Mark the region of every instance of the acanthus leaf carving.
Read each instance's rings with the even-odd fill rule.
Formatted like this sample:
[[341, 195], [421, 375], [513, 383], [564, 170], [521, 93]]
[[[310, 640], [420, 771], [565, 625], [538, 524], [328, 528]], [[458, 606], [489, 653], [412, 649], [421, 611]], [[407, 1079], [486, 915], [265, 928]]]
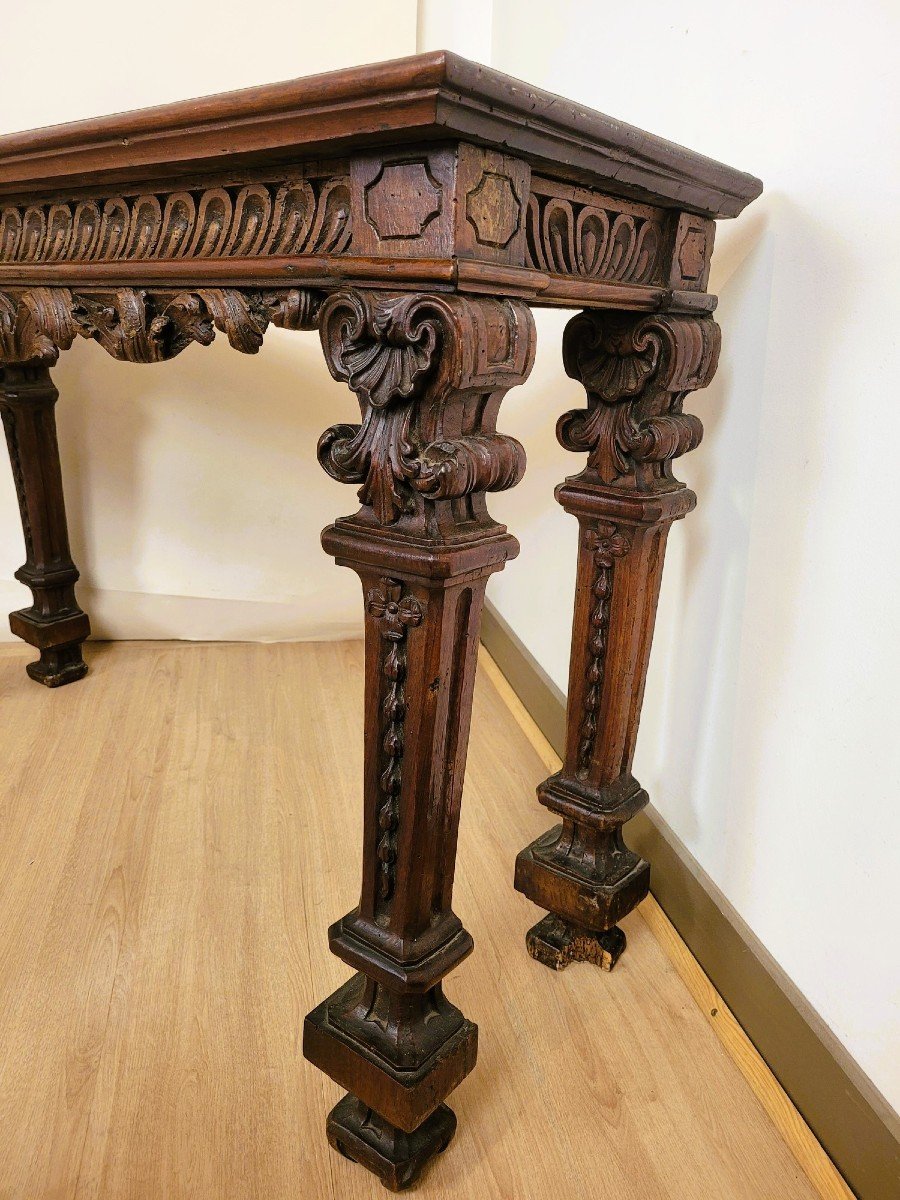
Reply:
[[720, 332], [711, 318], [674, 315], [633, 316], [625, 313], [583, 313], [574, 318], [566, 328], [563, 350], [567, 374], [583, 383], [588, 393], [588, 408], [564, 413], [557, 423], [557, 438], [566, 449], [588, 452], [588, 467], [607, 485], [624, 480], [641, 487], [670, 477], [670, 461], [698, 446], [702, 438], [702, 424], [697, 417], [681, 412], [686, 393], [707, 385], [716, 370]]
[[217, 329], [226, 334], [232, 347], [244, 353], [257, 353], [270, 322], [291, 330], [314, 328], [320, 303], [319, 294], [299, 289], [262, 292], [233, 289], [205, 289], [177, 292], [153, 292], [126, 287], [108, 292], [77, 292], [56, 288], [36, 288], [14, 295], [0, 292], [0, 362], [54, 365], [60, 350], [69, 349], [76, 335], [97, 341], [111, 356], [124, 361], [148, 363], [170, 360], [191, 344], [210, 345]]
[[[361, 410], [360, 425], [340, 424], [327, 429], [319, 440], [318, 459], [325, 470], [341, 482], [361, 484], [359, 496], [380, 524], [391, 524], [423, 504], [509, 488], [519, 481], [524, 470], [525, 453], [518, 441], [495, 432], [493, 426], [500, 395], [527, 375], [533, 356], [533, 325], [528, 309], [515, 303], [411, 294], [388, 296], [364, 292], [343, 292], [326, 299], [320, 316], [320, 333], [331, 373], [357, 393]], [[444, 435], [444, 414], [459, 401], [459, 411], [452, 438]], [[462, 397], [481, 393], [483, 400], [467, 409]], [[503, 346], [495, 362], [485, 350], [486, 344]]]
[[0, 362], [32, 363], [51, 366], [57, 361], [60, 350], [69, 349], [78, 330], [72, 316], [71, 294], [66, 290], [41, 287], [30, 290], [19, 300], [0, 292]]
[[415, 454], [409, 439], [410, 407], [406, 406], [384, 410], [374, 407], [366, 409], [361, 425], [339, 424], [328, 428], [319, 439], [317, 450], [319, 462], [329, 475], [341, 482], [362, 484], [359, 493], [360, 503], [372, 507], [378, 521], [385, 525], [395, 522], [409, 506], [401, 485], [415, 474]]
[[480, 488], [489, 491], [506, 490], [516, 485], [523, 478], [525, 467], [525, 451], [520, 442], [510, 436], [495, 434], [483, 436], [470, 436], [433, 442], [425, 448], [411, 483], [416, 490], [431, 498], [459, 498]]
[[215, 327], [227, 337], [230, 345], [241, 353], [254, 354], [261, 348], [269, 317], [255, 295], [243, 293], [236, 289], [202, 289], [198, 294], [210, 314]]
[[342, 482], [363, 483], [359, 495], [362, 503], [371, 506], [381, 524], [393, 523], [408, 506], [401, 485], [417, 473], [415, 450], [410, 440], [411, 404], [434, 362], [439, 339], [439, 325], [433, 309], [415, 293], [375, 300], [362, 293], [340, 293], [324, 302], [320, 327], [327, 360], [334, 377], [347, 383], [360, 399], [362, 424], [334, 426], [324, 432], [318, 444], [318, 459], [328, 473]]
[[160, 362], [174, 357], [194, 341], [206, 346], [213, 340], [214, 330], [198, 296], [186, 294], [177, 295], [168, 306], [157, 312], [145, 292], [123, 287], [110, 296], [80, 295], [73, 299], [72, 311], [79, 335], [94, 340], [113, 357], [119, 360], [140, 363]]

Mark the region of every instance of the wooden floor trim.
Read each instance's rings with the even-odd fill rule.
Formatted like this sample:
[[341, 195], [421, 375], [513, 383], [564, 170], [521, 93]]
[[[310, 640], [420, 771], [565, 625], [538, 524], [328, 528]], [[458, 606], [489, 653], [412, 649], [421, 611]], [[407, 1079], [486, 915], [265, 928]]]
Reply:
[[[846, 1052], [651, 805], [628, 825], [628, 843], [652, 863], [652, 899], [640, 910], [818, 1192], [827, 1199], [857, 1195], [862, 1200], [894, 1200], [900, 1176], [900, 1122], [890, 1106]], [[483, 665], [550, 772], [558, 771], [565, 734], [565, 698], [501, 617], [488, 604], [482, 625]]]

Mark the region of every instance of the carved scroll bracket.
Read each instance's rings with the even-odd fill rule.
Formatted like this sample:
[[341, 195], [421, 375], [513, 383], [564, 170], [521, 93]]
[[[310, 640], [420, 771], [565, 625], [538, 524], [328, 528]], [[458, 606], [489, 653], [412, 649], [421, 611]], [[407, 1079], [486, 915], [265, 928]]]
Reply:
[[574, 317], [565, 330], [563, 349], [566, 372], [584, 385], [588, 393], [588, 409], [567, 412], [557, 424], [557, 438], [566, 449], [588, 452], [588, 470], [604, 484], [640, 491], [663, 490], [674, 485], [670, 461], [696, 447], [703, 436], [700, 419], [681, 410], [686, 394], [709, 384], [717, 365], [720, 340], [719, 328], [711, 318], [670, 315], [639, 317], [623, 313], [586, 312]]
[[258, 352], [269, 323], [294, 330], [315, 328], [321, 297], [317, 292], [295, 289], [260, 291], [241, 289], [203, 289], [195, 291], [161, 292], [124, 288], [109, 292], [76, 292], [65, 289], [41, 287], [18, 293], [0, 292], [0, 362], [52, 366], [61, 351], [70, 348], [76, 336], [96, 340], [113, 358], [147, 364], [172, 359], [192, 343], [209, 346], [218, 330], [224, 333], [232, 347], [245, 354]]
[[349, 291], [330, 296], [321, 308], [320, 333], [331, 375], [349, 385], [359, 399], [362, 419], [360, 425], [336, 425], [324, 432], [317, 451], [323, 468], [338, 481], [362, 484], [358, 496], [379, 525], [423, 523], [435, 516], [438, 502], [470, 498], [470, 520], [488, 522], [482, 495], [514, 486], [524, 473], [525, 455], [519, 442], [494, 431], [500, 401], [507, 390], [527, 377], [534, 355], [534, 325], [529, 309], [519, 302], [417, 294], [390, 294]]

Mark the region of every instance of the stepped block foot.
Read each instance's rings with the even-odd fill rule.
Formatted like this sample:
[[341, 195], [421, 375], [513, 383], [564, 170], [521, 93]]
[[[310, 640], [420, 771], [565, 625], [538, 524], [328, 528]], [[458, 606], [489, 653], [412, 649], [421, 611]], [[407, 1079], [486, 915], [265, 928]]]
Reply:
[[562, 970], [572, 962], [588, 962], [610, 972], [627, 946], [624, 932], [617, 926], [601, 932], [581, 929], [550, 913], [526, 933], [526, 946], [531, 957], [554, 970]]
[[26, 664], [26, 671], [29, 677], [39, 683], [51, 688], [59, 687], [79, 680], [87, 674], [88, 668], [83, 659], [80, 644], [59, 647], [42, 650], [39, 660]]
[[404, 1190], [414, 1184], [430, 1161], [447, 1147], [456, 1130], [456, 1116], [447, 1105], [441, 1104], [417, 1129], [407, 1133], [392, 1124], [349, 1093], [336, 1105], [327, 1118], [326, 1133], [330, 1145], [345, 1157], [363, 1166], [376, 1175], [385, 1187], [394, 1192]]

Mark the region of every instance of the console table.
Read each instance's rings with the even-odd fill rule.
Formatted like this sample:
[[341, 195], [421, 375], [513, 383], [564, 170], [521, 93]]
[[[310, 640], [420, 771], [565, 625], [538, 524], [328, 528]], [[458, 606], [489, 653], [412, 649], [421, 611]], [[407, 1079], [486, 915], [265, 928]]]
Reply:
[[329, 1142], [396, 1189], [407, 1186], [454, 1135], [455, 1117], [443, 1101], [475, 1065], [477, 1028], [443, 994], [441, 980], [473, 947], [450, 902], [482, 604], [487, 578], [518, 553], [517, 541], [488, 512], [485, 493], [515, 486], [526, 467], [523, 447], [495, 429], [503, 394], [527, 378], [535, 351], [532, 306], [579, 308], [563, 336], [564, 369], [586, 388], [586, 407], [560, 416], [556, 432], [564, 446], [587, 457], [582, 470], [557, 488], [557, 499], [580, 525], [565, 763], [538, 793], [559, 823], [518, 855], [514, 885], [548, 913], [526, 937], [533, 957], [558, 969], [575, 959], [612, 967], [626, 942], [616, 923], [648, 893], [649, 866], [625, 846], [621, 826], [648, 801], [631, 768], [668, 530], [695, 505], [695, 495], [672, 476], [672, 460], [700, 443], [701, 422], [681, 410], [686, 394], [707, 384], [715, 371], [720, 337], [707, 285], [716, 218], [735, 216], [762, 191], [758, 179], [451, 54], [438, 53], [0, 138], [0, 405], [23, 523], [27, 562], [17, 573], [34, 604], [11, 615], [11, 630], [40, 651], [27, 674], [51, 688], [82, 678], [89, 618], [78, 606], [66, 527], [50, 368], [77, 337], [90, 338], [121, 361], [157, 363], [222, 334], [241, 353], [257, 353], [268, 326], [318, 330], [330, 372], [358, 396], [360, 423], [332, 425], [319, 439], [318, 461], [334, 479], [357, 486], [361, 508], [323, 531], [323, 548], [362, 578], [366, 644], [364, 861], [359, 905], [329, 929], [331, 949], [356, 973], [305, 1019], [304, 1054], [348, 1091], [326, 1121]]

